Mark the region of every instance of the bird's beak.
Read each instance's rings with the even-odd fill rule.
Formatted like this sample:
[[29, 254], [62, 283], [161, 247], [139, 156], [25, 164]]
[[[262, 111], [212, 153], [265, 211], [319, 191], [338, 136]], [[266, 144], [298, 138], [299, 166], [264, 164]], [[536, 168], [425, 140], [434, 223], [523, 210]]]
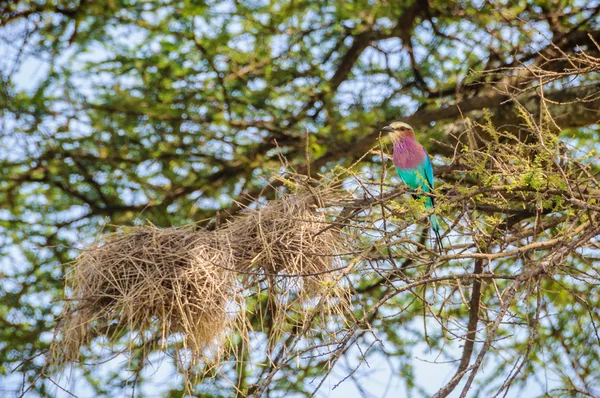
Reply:
[[393, 128], [389, 126], [386, 126], [381, 129], [382, 132], [391, 133], [393, 133], [395, 130]]

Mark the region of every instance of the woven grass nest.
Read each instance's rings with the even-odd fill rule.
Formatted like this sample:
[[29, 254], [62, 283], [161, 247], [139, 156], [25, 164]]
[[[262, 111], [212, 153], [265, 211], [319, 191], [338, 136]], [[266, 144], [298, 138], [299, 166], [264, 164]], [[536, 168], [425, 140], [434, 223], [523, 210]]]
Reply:
[[103, 335], [109, 338], [126, 328], [128, 332], [142, 334], [149, 331], [164, 342], [171, 334], [180, 333], [184, 336], [183, 343], [196, 359], [201, 357], [204, 351], [218, 346], [232, 320], [227, 308], [235, 299], [236, 284], [235, 273], [224, 268], [233, 264], [231, 252], [220, 244], [213, 234], [185, 229], [146, 227], [136, 227], [106, 236], [100, 241], [84, 250], [76, 260], [71, 272], [67, 277], [71, 292], [71, 300], [65, 312], [60, 328], [61, 335], [59, 361], [77, 361], [81, 347], [90, 343], [93, 338]]
[[322, 198], [309, 193], [288, 195], [271, 202], [266, 206], [256, 209], [247, 209], [243, 214], [232, 221], [224, 230], [229, 237], [236, 261], [236, 269], [243, 274], [271, 277], [293, 277], [316, 281], [326, 281], [331, 279], [335, 270], [339, 268], [338, 254], [341, 248], [339, 229], [331, 227], [327, 217], [318, 205]]
[[[251, 295], [264, 288], [263, 281], [268, 280], [270, 287], [276, 286], [274, 300], [288, 305], [298, 297], [313, 297], [322, 293], [339, 267], [338, 255], [342, 237], [338, 230], [329, 226], [326, 215], [319, 210], [322, 198], [310, 193], [287, 194], [257, 209], [248, 209], [216, 231], [198, 231], [191, 228], [158, 228], [150, 226], [128, 228], [106, 236], [80, 253], [67, 277], [67, 304], [55, 340], [54, 363], [72, 362], [78, 360], [82, 347], [89, 347], [97, 337], [104, 336], [110, 341], [122, 342], [123, 332], [129, 333], [129, 342], [140, 337], [154, 341], [154, 346], [164, 344], [173, 335], [179, 336], [185, 349], [192, 354], [192, 362], [206, 358], [206, 352], [218, 352], [230, 331], [244, 329], [244, 294]], [[290, 296], [285, 281], [296, 280], [301, 295]]]

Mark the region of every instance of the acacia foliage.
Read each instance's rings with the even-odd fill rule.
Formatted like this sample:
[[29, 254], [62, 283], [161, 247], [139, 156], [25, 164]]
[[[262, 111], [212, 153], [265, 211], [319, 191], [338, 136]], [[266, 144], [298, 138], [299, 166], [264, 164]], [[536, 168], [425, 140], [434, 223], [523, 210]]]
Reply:
[[[476, 204], [485, 223], [462, 237], [449, 227], [452, 245], [474, 245], [480, 253], [499, 253], [505, 240], [520, 236], [514, 226], [534, 229], [535, 239], [558, 238], [570, 224], [557, 224], [544, 236], [533, 225], [552, 224], [554, 216], [577, 221], [572, 228], [595, 222], [594, 175], [593, 153], [598, 139], [599, 84], [597, 70], [600, 7], [592, 2], [498, 1], [449, 3], [445, 1], [318, 1], [152, 2], [111, 0], [106, 2], [68, 1], [11, 1], [0, 4], [2, 45], [0, 106], [2, 110], [0, 172], [0, 242], [2, 253], [0, 360], [6, 373], [24, 360], [44, 352], [61, 303], [51, 301], [60, 296], [65, 266], [82, 246], [108, 225], [126, 225], [147, 220], [162, 227], [206, 220], [211, 228], [260, 196], [274, 198], [273, 189], [266, 189], [271, 170], [280, 168], [280, 153], [302, 172], [315, 176], [339, 165], [349, 166], [377, 144], [380, 126], [399, 118], [411, 123], [432, 156], [441, 182], [449, 183], [438, 192], [456, 201], [451, 207], [440, 197], [442, 213], [449, 220], [459, 219], [461, 205]], [[545, 277], [532, 286], [527, 299], [548, 307], [548, 329], [534, 335], [546, 352], [557, 343], [565, 352], [552, 348], [550, 362], [571, 367], [559, 376], [559, 387], [593, 393], [590, 379], [596, 370], [595, 350], [576, 351], [595, 345], [594, 334], [577, 332], [596, 318], [594, 282]], [[403, 315], [401, 326], [382, 317], [377, 327], [390, 343], [381, 351], [395, 361], [391, 367], [412, 391], [423, 391], [414, 381], [412, 349], [418, 342], [433, 340], [417, 325], [428, 319], [425, 293], [396, 296], [389, 306], [412, 303], [418, 309]], [[482, 142], [495, 142], [494, 133], [513, 132], [519, 139], [498, 140], [514, 157], [503, 161], [528, 160], [512, 182], [495, 180], [502, 174], [502, 165], [473, 157], [466, 163], [457, 163], [456, 153], [480, 154]], [[276, 377], [269, 390], [311, 391], [305, 381], [323, 371], [309, 360], [296, 378]], [[84, 369], [83, 374], [98, 394], [120, 389], [127, 376], [117, 370], [106, 375]], [[358, 300], [370, 300], [368, 293], [394, 285], [371, 273], [355, 280]], [[248, 389], [259, 377], [244, 366], [231, 366], [229, 378]], [[512, 257], [493, 259], [516, 276], [530, 259], [519, 251]], [[360, 163], [380, 182], [381, 156], [373, 152]], [[591, 268], [597, 254], [571, 251], [565, 274], [577, 267], [577, 255]], [[18, 370], [29, 382], [39, 375], [40, 361], [26, 361]], [[571, 174], [549, 166], [558, 155], [564, 163], [580, 157]], [[536, 379], [541, 369], [528, 364], [518, 380]], [[550, 152], [528, 148], [543, 132]], [[466, 305], [453, 307], [458, 319], [467, 324], [469, 314]], [[499, 183], [512, 193], [501, 198], [489, 194]], [[49, 383], [37, 380], [36, 391], [46, 394]], [[587, 306], [572, 300], [583, 297], [579, 290], [588, 291]], [[498, 237], [486, 229], [505, 224]], [[478, 127], [465, 125], [463, 115], [479, 123]], [[464, 284], [465, 302], [475, 285]], [[306, 168], [306, 130], [311, 166]], [[481, 295], [492, 295], [492, 285], [484, 285]], [[198, 387], [218, 396], [208, 382]], [[409, 202], [411, 213], [420, 209], [417, 203]], [[486, 354], [497, 359], [502, 355], [492, 350]], [[490, 320], [481, 317], [480, 330]], [[540, 101], [540, 84], [547, 102]], [[568, 147], [558, 146], [557, 135]]]

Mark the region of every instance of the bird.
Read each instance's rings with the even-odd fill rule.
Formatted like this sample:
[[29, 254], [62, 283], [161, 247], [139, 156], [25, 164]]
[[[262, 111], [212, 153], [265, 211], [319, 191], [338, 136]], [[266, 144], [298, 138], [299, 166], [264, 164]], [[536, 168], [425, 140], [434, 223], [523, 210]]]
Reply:
[[[405, 122], [393, 122], [380, 130], [389, 133], [393, 145], [393, 161], [397, 172], [404, 183], [414, 190], [420, 189], [426, 193], [430, 193], [434, 190], [433, 172], [432, 165], [428, 154], [424, 147], [416, 140], [413, 128]], [[440, 227], [436, 214], [431, 214], [429, 218], [432, 229], [435, 235], [439, 250], [444, 250], [440, 234]], [[426, 195], [425, 202], [426, 209], [434, 209], [434, 198]]]

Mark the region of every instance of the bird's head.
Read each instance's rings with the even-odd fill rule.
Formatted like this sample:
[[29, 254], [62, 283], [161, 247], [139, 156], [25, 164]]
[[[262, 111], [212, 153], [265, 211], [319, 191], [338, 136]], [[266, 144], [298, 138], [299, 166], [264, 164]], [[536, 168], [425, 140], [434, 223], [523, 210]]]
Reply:
[[389, 133], [392, 143], [404, 138], [414, 137], [414, 132], [411, 126], [406, 123], [402, 122], [394, 122], [389, 125], [384, 127], [380, 131]]

